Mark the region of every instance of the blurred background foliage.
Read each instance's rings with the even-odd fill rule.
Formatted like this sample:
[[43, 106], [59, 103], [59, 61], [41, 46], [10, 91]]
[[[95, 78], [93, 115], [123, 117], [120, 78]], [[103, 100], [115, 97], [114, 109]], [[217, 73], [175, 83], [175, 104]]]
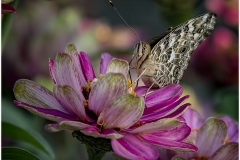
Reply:
[[[15, 81], [22, 78], [34, 80], [51, 90], [53, 85], [48, 70], [48, 62], [49, 58], [54, 59], [57, 53], [64, 51], [67, 43], [73, 43], [77, 46], [78, 50], [86, 52], [90, 56], [97, 74], [99, 69], [99, 59], [102, 52], [107, 52], [115, 56], [129, 61], [131, 59], [134, 44], [138, 42], [137, 38], [131, 30], [127, 27], [109, 4], [107, 0], [96, 0], [92, 1], [82, 0], [37, 0], [33, 1], [25, 0], [16, 0], [10, 3], [15, 7], [17, 13], [4, 14], [2, 17], [2, 146], [13, 146], [25, 149], [33, 153], [42, 159], [74, 160], [81, 159], [87, 159], [85, 146], [72, 137], [71, 133], [64, 131], [57, 133], [49, 133], [44, 130], [44, 125], [48, 123], [43, 119], [29, 113], [24, 110], [13, 105], [14, 96], [12, 91]], [[192, 107], [200, 111], [203, 117], [227, 115], [238, 121], [238, 22], [238, 0], [147, 0], [131, 1], [127, 0], [113, 1], [114, 5], [129, 24], [137, 33], [142, 40], [147, 40], [168, 30], [169, 27], [173, 27], [196, 16], [209, 12], [213, 12], [218, 15], [216, 27], [211, 36], [196, 49], [193, 54], [188, 68], [185, 72], [181, 84], [184, 88], [184, 94], [191, 94], [188, 102], [192, 103]], [[111, 159], [111, 154], [107, 154], [104, 159]], [[9, 151], [9, 147], [3, 149]], [[22, 150], [17, 151], [26, 153]]]

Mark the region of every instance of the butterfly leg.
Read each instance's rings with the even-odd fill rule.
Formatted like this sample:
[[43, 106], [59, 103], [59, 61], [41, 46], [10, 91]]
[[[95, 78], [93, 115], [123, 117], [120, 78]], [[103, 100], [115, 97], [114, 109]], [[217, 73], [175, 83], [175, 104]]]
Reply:
[[153, 82], [146, 92], [144, 96], [144, 101], [146, 98], [147, 94], [153, 86], [153, 85], [157, 83], [155, 82]]
[[138, 82], [139, 80], [142, 76], [142, 74], [143, 76], [146, 70], [145, 68], [141, 73], [133, 83], [137, 83], [138, 86]]

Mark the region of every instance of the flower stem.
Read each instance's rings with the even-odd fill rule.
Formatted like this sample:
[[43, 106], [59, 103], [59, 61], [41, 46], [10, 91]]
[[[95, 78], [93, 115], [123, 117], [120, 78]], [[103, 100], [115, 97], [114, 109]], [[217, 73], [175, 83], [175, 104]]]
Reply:
[[86, 145], [86, 147], [88, 154], [89, 160], [98, 160], [102, 159], [107, 152], [112, 151], [111, 144], [109, 139], [101, 138], [95, 138], [91, 136], [87, 136], [82, 133], [79, 131], [75, 131], [72, 133], [73, 137], [75, 137], [82, 143]]

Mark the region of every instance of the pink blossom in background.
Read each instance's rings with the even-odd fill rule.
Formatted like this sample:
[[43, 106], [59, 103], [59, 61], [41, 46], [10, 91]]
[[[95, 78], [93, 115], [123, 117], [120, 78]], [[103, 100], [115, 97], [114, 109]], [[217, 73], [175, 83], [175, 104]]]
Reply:
[[239, 14], [238, 5], [238, 0], [206, 0], [205, 3], [206, 3], [206, 7], [211, 11], [215, 13], [219, 16], [221, 16], [224, 20], [225, 21], [230, 24], [236, 26], [238, 26], [239, 18], [238, 12]]

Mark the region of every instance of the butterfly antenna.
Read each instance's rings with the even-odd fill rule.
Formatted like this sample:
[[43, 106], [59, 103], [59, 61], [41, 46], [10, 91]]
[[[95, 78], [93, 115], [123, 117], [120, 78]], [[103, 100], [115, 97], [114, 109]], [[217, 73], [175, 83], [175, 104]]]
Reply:
[[110, 0], [109, 1], [109, 2], [113, 8], [117, 13], [119, 16], [130, 29], [132, 30], [139, 40], [141, 43], [141, 40], [137, 33], [133, 30], [130, 26], [124, 19], [118, 11], [113, 4], [114, 3]]
[[[139, 40], [140, 43], [141, 41], [141, 40], [137, 33], [131, 28], [131, 27], [125, 20], [121, 15], [113, 4], [114, 3], [110, 0], [109, 1], [110, 4], [117, 13], [119, 16], [124, 22], [134, 33]], [[129, 71], [129, 76], [132, 83], [132, 80], [130, 70]], [[129, 65], [129, 67], [131, 63], [134, 57], [130, 60]]]

